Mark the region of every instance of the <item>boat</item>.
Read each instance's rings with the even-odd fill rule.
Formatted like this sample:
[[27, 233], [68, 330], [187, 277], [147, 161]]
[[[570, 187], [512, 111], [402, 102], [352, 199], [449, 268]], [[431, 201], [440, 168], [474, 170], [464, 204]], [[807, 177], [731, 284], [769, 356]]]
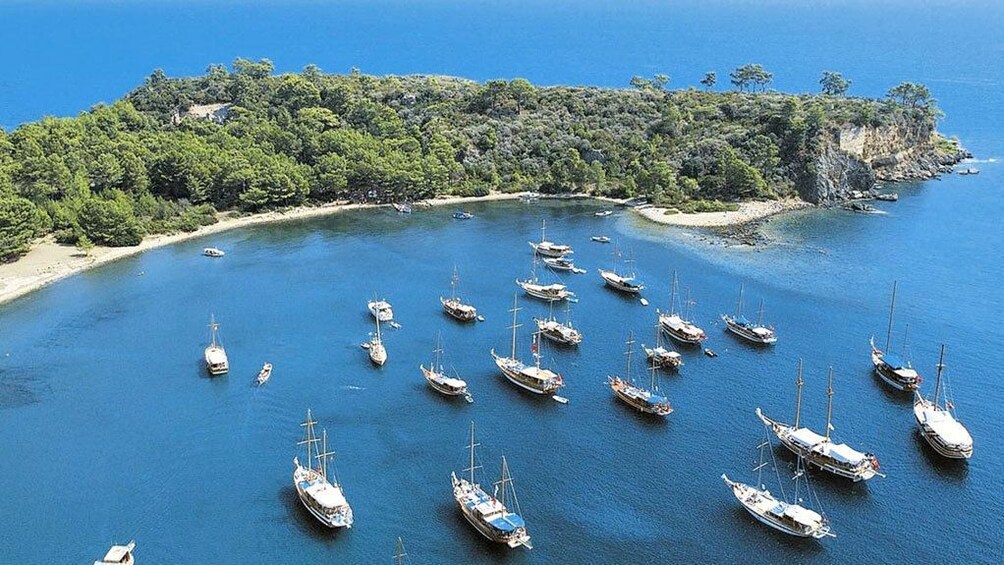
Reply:
[[459, 284], [459, 275], [455, 266], [451, 281], [451, 296], [448, 298], [440, 296], [440, 301], [445, 313], [460, 321], [467, 322], [477, 319], [477, 309], [473, 306], [462, 301], [457, 294], [457, 288]]
[[565, 300], [572, 298], [574, 294], [566, 289], [568, 288], [562, 283], [541, 284], [538, 280], [536, 274], [536, 268], [537, 260], [535, 255], [530, 278], [524, 280], [516, 279], [516, 284], [523, 289], [525, 293], [532, 297], [551, 302]]
[[574, 262], [564, 257], [547, 257], [543, 259], [544, 264], [549, 268], [556, 271], [565, 271], [576, 272], [583, 271], [575, 266]]
[[525, 192], [520, 194], [520, 200], [524, 202], [528, 202], [537, 201], [541, 199], [542, 195], [536, 192]]
[[670, 305], [670, 311], [665, 313], [657, 311], [659, 324], [663, 332], [672, 339], [687, 345], [698, 345], [706, 339], [706, 335], [704, 331], [690, 320], [690, 311], [694, 303], [689, 296], [686, 302], [686, 312], [677, 313], [676, 306], [679, 297], [678, 290], [678, 281], [676, 272], [674, 271]]
[[399, 536], [397, 541], [395, 553], [394, 558], [396, 565], [403, 565], [405, 562], [405, 557], [407, 557], [403, 543], [403, 539]]
[[203, 249], [203, 255], [210, 257], [214, 257], [217, 258], [225, 256], [225, 252], [217, 248], [213, 247], [208, 247]]
[[893, 202], [898, 201], [899, 197], [898, 193], [882, 193], [875, 195], [875, 200], [887, 201], [891, 201]]
[[[800, 482], [804, 479], [806, 498], [818, 500], [811, 488], [802, 457], [798, 459], [794, 475], [795, 482], [795, 490], [790, 500], [786, 494], [769, 437], [769, 433], [765, 428], [764, 439], [758, 446], [760, 454], [759, 464], [753, 470], [757, 472], [757, 480], [754, 486], [731, 480], [725, 473], [720, 476], [745, 510], [758, 521], [781, 532], [797, 537], [821, 539], [828, 536], [835, 537], [831, 530], [828, 519], [823, 514], [802, 506], [803, 500], [800, 496]], [[763, 468], [771, 464], [781, 493], [780, 499], [765, 488], [763, 480]], [[766, 461], [764, 455], [765, 450], [770, 456], [770, 462]]]
[[604, 210], [602, 211], [598, 211], [594, 213], [594, 216], [599, 217], [605, 217], [609, 216], [613, 214], [613, 210]]
[[412, 209], [410, 205], [406, 203], [393, 203], [392, 205], [397, 212], [404, 214], [412, 214]]
[[[326, 429], [322, 433], [319, 439], [314, 430], [316, 423], [308, 408], [306, 421], [300, 425], [305, 428], [305, 438], [297, 444], [306, 446], [306, 467], [299, 461], [298, 456], [293, 458], [293, 483], [300, 501], [310, 514], [328, 528], [351, 528], [353, 521], [353, 513], [335, 473], [333, 482], [328, 479], [328, 461], [335, 454], [326, 450]], [[316, 459], [316, 467], [310, 466]], [[321, 444], [318, 450], [317, 442]]]
[[832, 381], [833, 372], [831, 367], [829, 374], [829, 382], [827, 390], [827, 418], [825, 435], [820, 435], [806, 427], [799, 427], [799, 419], [802, 387], [804, 383], [802, 379], [802, 364], [800, 359], [798, 368], [795, 422], [793, 426], [776, 421], [764, 415], [759, 407], [755, 410], [757, 415], [773, 432], [785, 447], [812, 465], [842, 477], [848, 478], [856, 482], [870, 479], [876, 476], [885, 477], [879, 471], [880, 465], [874, 454], [858, 451], [843, 443], [834, 443], [829, 436], [834, 427], [830, 424], [833, 394]]
[[980, 173], [980, 170], [975, 168], [967, 168], [963, 169], [960, 169], [958, 172], [959, 175], [975, 175]]
[[656, 370], [654, 364], [650, 367], [651, 377], [650, 388], [647, 389], [635, 383], [631, 376], [631, 362], [634, 341], [633, 336], [630, 332], [626, 344], [626, 369], [624, 377], [613, 375], [608, 376], [608, 383], [615, 394], [620, 400], [644, 413], [665, 416], [669, 415], [673, 410], [666, 396], [658, 394]]
[[653, 348], [649, 348], [642, 344], [642, 348], [651, 364], [657, 368], [675, 370], [682, 366], [683, 362], [681, 354], [679, 352], [668, 349], [661, 344], [661, 324], [656, 324], [656, 346]]
[[709, 357], [713, 358], [718, 356], [718, 354], [713, 350], [709, 348], [705, 348], [704, 350], [704, 354]]
[[467, 383], [459, 378], [449, 377], [440, 361], [440, 356], [443, 351], [441, 344], [441, 337], [437, 335], [437, 346], [434, 351], [435, 357], [429, 368], [425, 368], [424, 365], [420, 365], [420, 369], [430, 386], [437, 391], [448, 396], [463, 396], [469, 402], [474, 402], [467, 388]]
[[366, 348], [371, 362], [379, 366], [384, 365], [388, 357], [386, 349], [382, 341], [379, 317], [376, 320], [376, 334], [371, 334], [371, 338]]
[[536, 254], [545, 257], [550, 257], [554, 258], [563, 256], [573, 254], [574, 252], [571, 246], [563, 244], [559, 244], [551, 242], [546, 239], [546, 220], [542, 220], [541, 237], [541, 242], [527, 242], [533, 248]]
[[214, 316], [211, 316], [211, 321], [210, 325], [211, 333], [211, 344], [204, 349], [204, 358], [207, 369], [210, 375], [214, 376], [226, 374], [229, 369], [228, 357], [225, 350], [218, 340], [218, 330], [219, 326], [215, 321]]
[[722, 320], [725, 322], [727, 330], [750, 342], [762, 345], [770, 345], [776, 343], [777, 339], [774, 329], [763, 325], [764, 302], [761, 300], [759, 309], [757, 322], [752, 322], [745, 318], [742, 312], [743, 306], [743, 287], [741, 284], [736, 313], [733, 317], [726, 314], [722, 314]]
[[566, 305], [566, 319], [565, 323], [558, 322], [551, 312], [548, 317], [543, 319], [538, 318], [534, 318], [537, 328], [539, 334], [546, 338], [563, 345], [578, 345], [583, 339], [582, 333], [572, 325], [570, 315], [570, 305]]
[[858, 201], [854, 201], [844, 205], [843, 208], [850, 211], [860, 213], [878, 213], [879, 211], [874, 207], [864, 202]]
[[269, 379], [271, 375], [273, 367], [271, 363], [266, 362], [263, 366], [258, 375], [256, 381], [259, 386], [265, 384]]
[[[933, 399], [924, 398], [920, 391], [916, 391], [913, 407], [914, 416], [921, 434], [927, 442], [938, 454], [950, 459], [969, 459], [973, 453], [973, 439], [966, 427], [956, 418], [952, 401], [948, 399], [947, 387], [943, 387], [942, 376], [945, 346], [942, 344], [937, 369], [937, 374]], [[944, 406], [940, 401], [945, 399]]]
[[923, 380], [917, 371], [913, 368], [912, 363], [891, 352], [891, 340], [893, 325], [897, 286], [897, 282], [894, 281], [887, 332], [887, 338], [884, 350], [877, 348], [873, 335], [870, 340], [871, 358], [875, 372], [881, 379], [891, 386], [902, 391], [916, 391]]
[[531, 349], [535, 361], [534, 365], [527, 365], [516, 357], [516, 329], [521, 326], [517, 323], [517, 314], [519, 310], [516, 296], [514, 296], [512, 333], [512, 346], [510, 356], [506, 357], [500, 356], [492, 348], [491, 356], [504, 377], [511, 382], [521, 388], [537, 394], [553, 394], [564, 385], [561, 375], [554, 371], [541, 367], [540, 341], [538, 332], [533, 333]]
[[593, 242], [604, 243], [610, 243], [610, 238], [606, 236], [593, 236], [590, 238]]
[[135, 561], [132, 553], [136, 545], [135, 541], [131, 541], [126, 545], [112, 545], [101, 560], [94, 561], [94, 565], [133, 565]]
[[372, 316], [381, 322], [389, 322], [393, 320], [393, 312], [391, 304], [385, 300], [377, 300], [375, 299], [368, 302], [367, 307]]
[[468, 220], [474, 217], [472, 213], [461, 210], [457, 210], [452, 215], [453, 219], [462, 220]]
[[463, 517], [483, 536], [493, 542], [504, 544], [511, 548], [522, 547], [533, 549], [516, 495], [515, 488], [505, 456], [502, 457], [500, 480], [494, 484], [494, 495], [489, 495], [477, 481], [476, 470], [481, 468], [477, 463], [476, 455], [475, 426], [472, 421], [469, 448], [470, 452], [469, 465], [464, 471], [470, 474], [466, 477], [458, 477], [456, 472], [451, 472], [451, 482], [455, 501]]
[[[623, 275], [616, 272], [616, 265], [612, 270], [599, 269], [599, 273], [606, 285], [619, 291], [632, 294], [636, 294], [645, 288], [644, 283], [636, 282], [636, 278], [633, 272], [628, 275]], [[619, 256], [619, 252], [615, 249], [614, 253], [615, 259]], [[628, 259], [625, 263], [629, 266], [632, 260]]]

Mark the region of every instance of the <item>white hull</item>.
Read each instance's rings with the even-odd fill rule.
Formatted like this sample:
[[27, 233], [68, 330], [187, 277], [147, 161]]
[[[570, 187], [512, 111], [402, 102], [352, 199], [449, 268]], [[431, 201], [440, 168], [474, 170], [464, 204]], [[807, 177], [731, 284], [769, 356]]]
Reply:
[[536, 394], [553, 394], [562, 386], [560, 383], [556, 384], [551, 382], [547, 383], [532, 384], [524, 381], [521, 374], [509, 367], [508, 362], [513, 360], [499, 356], [492, 349], [491, 354], [499, 370], [508, 381], [523, 389]]
[[[970, 436], [960, 443], [952, 442], [943, 437], [941, 433], [926, 421], [926, 414], [935, 411], [934, 404], [918, 396], [912, 408], [919, 431], [931, 448], [941, 456], [952, 459], [968, 459], [972, 457], [973, 451], [973, 444]], [[948, 414], [944, 415], [950, 417], [954, 423], [955, 419]], [[942, 413], [943, 410], [936, 410]], [[956, 421], [956, 425], [961, 426]], [[968, 432], [964, 433], [968, 437]]]
[[[768, 508], [775, 508], [782, 505], [786, 508], [793, 506], [800, 512], [806, 510], [797, 505], [791, 505], [778, 501], [768, 492], [760, 490], [745, 484], [731, 481], [724, 473], [722, 477], [726, 484], [731, 489], [734, 496], [747, 512], [758, 521], [774, 529], [796, 537], [820, 539], [827, 536], [836, 537], [830, 531], [829, 526], [821, 519], [810, 524], [797, 523], [800, 527], [794, 527], [784, 522], [779, 518], [769, 513]], [[813, 513], [809, 515], [819, 516]]]
[[[346, 504], [344, 508], [340, 509], [329, 515], [322, 512], [311, 504], [311, 498], [301, 485], [301, 480], [317, 473], [298, 465], [294, 471], [293, 478], [295, 488], [302, 505], [314, 518], [330, 529], [343, 528], [351, 528], [353, 521], [353, 515], [350, 507]], [[341, 491], [340, 485], [331, 485], [331, 488], [335, 488]]]
[[382, 343], [377, 343], [371, 342], [368, 349], [371, 362], [379, 366], [384, 365], [388, 358], [386, 350]]
[[807, 463], [820, 469], [842, 477], [850, 479], [855, 482], [871, 479], [877, 475], [882, 476], [877, 469], [877, 464], [873, 457], [871, 463], [866, 462], [854, 467], [849, 467], [836, 464], [833, 459], [822, 454], [817, 451], [806, 447], [793, 441], [790, 436], [794, 429], [790, 426], [774, 421], [763, 415], [758, 407], [756, 411], [759, 418], [770, 427], [780, 441], [788, 450], [804, 459]]
[[640, 284], [634, 284], [630, 283], [631, 278], [626, 277], [622, 277], [611, 271], [601, 270], [599, 272], [606, 285], [616, 290], [626, 293], [633, 294], [637, 294], [644, 289], [644, 285]]
[[752, 343], [760, 345], [772, 345], [778, 341], [772, 330], [769, 334], [762, 335], [736, 323], [731, 317], [723, 314], [722, 319], [725, 321], [727, 330], [736, 335]]

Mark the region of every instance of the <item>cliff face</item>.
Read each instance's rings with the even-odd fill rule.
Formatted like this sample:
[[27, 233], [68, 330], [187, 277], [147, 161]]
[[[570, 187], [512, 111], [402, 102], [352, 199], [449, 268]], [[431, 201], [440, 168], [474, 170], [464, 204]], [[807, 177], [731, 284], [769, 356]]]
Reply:
[[832, 204], [860, 196], [854, 193], [870, 193], [877, 181], [891, 182], [928, 179], [949, 171], [953, 165], [969, 154], [958, 146], [946, 141], [935, 132], [933, 120], [918, 120], [879, 127], [847, 125], [832, 128], [821, 133], [817, 142], [818, 150], [806, 166], [806, 174], [798, 185], [802, 199], [819, 204]]

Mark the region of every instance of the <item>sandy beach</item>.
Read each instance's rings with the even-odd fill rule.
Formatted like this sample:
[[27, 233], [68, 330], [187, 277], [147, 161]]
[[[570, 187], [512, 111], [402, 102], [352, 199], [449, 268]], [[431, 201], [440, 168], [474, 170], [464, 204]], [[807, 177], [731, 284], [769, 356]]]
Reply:
[[716, 227], [735, 226], [763, 219], [774, 215], [793, 210], [809, 207], [812, 205], [800, 200], [791, 199], [774, 201], [755, 201], [740, 203], [738, 211], [694, 213], [673, 213], [667, 214], [668, 209], [655, 207], [636, 210], [642, 216], [654, 222], [666, 225], [707, 228]]
[[[6, 303], [47, 285], [87, 269], [163, 246], [247, 226], [317, 217], [354, 209], [378, 207], [368, 204], [331, 203], [324, 205], [242, 216], [231, 213], [220, 213], [218, 223], [203, 227], [193, 232], [148, 236], [138, 246], [114, 248], [95, 246], [86, 257], [77, 247], [59, 244], [50, 236], [37, 241], [29, 252], [16, 261], [0, 265], [0, 304]], [[481, 197], [438, 197], [424, 202], [436, 206], [459, 205], [470, 202], [519, 199], [519, 194], [496, 193]]]

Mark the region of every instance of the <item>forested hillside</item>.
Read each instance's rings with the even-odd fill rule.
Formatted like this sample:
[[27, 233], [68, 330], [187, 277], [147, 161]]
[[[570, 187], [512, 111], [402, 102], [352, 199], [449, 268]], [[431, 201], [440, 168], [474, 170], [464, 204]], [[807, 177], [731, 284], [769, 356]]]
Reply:
[[168, 78], [158, 70], [119, 102], [97, 106], [73, 118], [47, 118], [0, 134], [0, 257], [21, 254], [34, 238], [49, 232], [68, 244], [135, 245], [148, 233], [189, 230], [215, 221], [215, 211], [234, 209], [250, 212], [324, 201], [413, 201], [439, 194], [476, 195], [494, 191], [586, 192], [620, 197], [640, 195], [685, 210], [715, 209], [730, 201], [796, 195], [800, 179], [813, 172], [813, 159], [828, 131], [849, 124], [874, 127], [899, 123], [931, 133], [937, 111], [925, 87], [901, 84], [884, 101], [843, 97], [847, 85], [820, 95], [788, 95], [764, 91], [770, 76], [733, 74], [734, 92], [713, 92], [714, 76], [704, 82], [708, 90], [665, 90], [668, 77], [631, 79], [632, 88], [537, 87], [524, 80], [478, 82], [441, 76], [374, 77], [362, 74], [328, 75], [311, 65], [298, 74], [274, 75], [271, 62], [238, 59], [230, 69], [213, 64], [201, 78]]

